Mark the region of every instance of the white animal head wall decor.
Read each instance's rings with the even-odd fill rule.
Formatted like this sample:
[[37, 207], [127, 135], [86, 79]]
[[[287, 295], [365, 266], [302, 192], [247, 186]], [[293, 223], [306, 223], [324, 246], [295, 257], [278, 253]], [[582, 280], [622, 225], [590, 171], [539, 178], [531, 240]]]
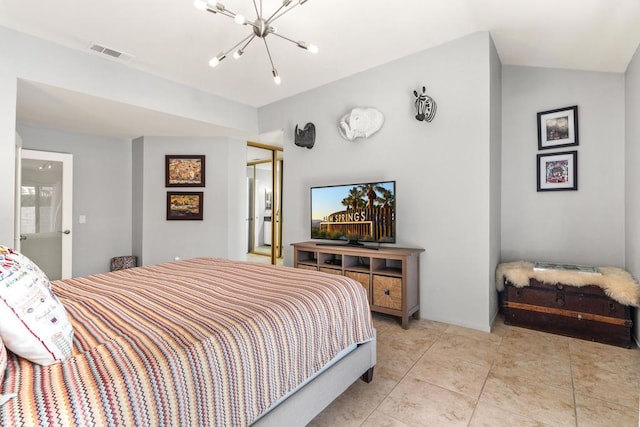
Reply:
[[342, 137], [347, 140], [352, 141], [357, 138], [367, 138], [379, 130], [380, 130], [384, 122], [384, 117], [381, 112], [373, 108], [355, 108], [340, 119], [339, 130]]
[[426, 94], [426, 87], [423, 85], [421, 94], [414, 90], [413, 93], [416, 98], [415, 100], [416, 114], [415, 118], [419, 121], [431, 122], [435, 116], [437, 107], [436, 101]]

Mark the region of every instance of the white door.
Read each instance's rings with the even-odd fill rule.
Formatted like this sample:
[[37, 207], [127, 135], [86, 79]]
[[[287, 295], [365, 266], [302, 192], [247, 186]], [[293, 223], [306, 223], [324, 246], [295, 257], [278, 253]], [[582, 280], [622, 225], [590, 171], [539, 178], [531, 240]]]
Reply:
[[46, 273], [50, 280], [70, 278], [72, 274], [72, 187], [73, 155], [67, 154], [20, 149], [19, 153], [20, 173], [16, 180], [17, 186], [17, 212], [15, 248], [32, 260]]

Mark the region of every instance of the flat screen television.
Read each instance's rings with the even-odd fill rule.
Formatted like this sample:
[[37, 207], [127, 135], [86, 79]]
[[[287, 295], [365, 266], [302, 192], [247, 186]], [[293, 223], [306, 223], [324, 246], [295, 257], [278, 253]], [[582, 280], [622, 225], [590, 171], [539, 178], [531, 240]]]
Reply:
[[395, 181], [374, 182], [312, 187], [310, 191], [311, 209], [311, 239], [340, 240], [352, 245], [361, 245], [365, 242], [376, 243], [396, 243], [396, 218], [395, 214], [396, 200], [396, 188]]

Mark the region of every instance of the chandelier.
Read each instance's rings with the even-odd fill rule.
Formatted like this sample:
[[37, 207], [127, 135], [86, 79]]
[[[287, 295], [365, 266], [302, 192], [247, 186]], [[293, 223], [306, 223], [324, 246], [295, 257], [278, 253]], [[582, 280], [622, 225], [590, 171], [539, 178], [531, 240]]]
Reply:
[[252, 27], [252, 31], [248, 36], [241, 40], [228, 50], [220, 53], [211, 59], [208, 64], [212, 67], [215, 67], [232, 52], [235, 59], [239, 59], [243, 54], [249, 44], [257, 37], [263, 40], [271, 66], [273, 78], [276, 84], [281, 84], [281, 79], [275, 66], [266, 39], [268, 35], [273, 35], [295, 44], [299, 47], [313, 53], [318, 53], [318, 47], [303, 41], [296, 41], [278, 33], [276, 27], [272, 25], [276, 20], [292, 10], [297, 6], [305, 3], [309, 0], [282, 0], [282, 3], [276, 11], [266, 18], [263, 13], [262, 0], [256, 5], [256, 0], [252, 0], [257, 18], [253, 21], [249, 21], [245, 16], [233, 12], [229, 10], [223, 5], [215, 0], [195, 0], [194, 5], [198, 9], [216, 14], [220, 14], [233, 19], [238, 25], [248, 25]]

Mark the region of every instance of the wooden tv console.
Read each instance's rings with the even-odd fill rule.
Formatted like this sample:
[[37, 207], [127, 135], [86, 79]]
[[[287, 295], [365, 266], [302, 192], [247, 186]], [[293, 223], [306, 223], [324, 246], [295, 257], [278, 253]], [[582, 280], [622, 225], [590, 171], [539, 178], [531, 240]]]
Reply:
[[298, 268], [314, 270], [347, 276], [359, 282], [366, 289], [370, 305], [372, 311], [396, 316], [401, 318], [402, 327], [407, 330], [409, 321], [409, 315], [419, 319], [419, 255], [425, 249], [411, 248], [381, 247], [373, 249], [346, 245], [310, 242], [292, 243], [294, 250], [294, 266]]

